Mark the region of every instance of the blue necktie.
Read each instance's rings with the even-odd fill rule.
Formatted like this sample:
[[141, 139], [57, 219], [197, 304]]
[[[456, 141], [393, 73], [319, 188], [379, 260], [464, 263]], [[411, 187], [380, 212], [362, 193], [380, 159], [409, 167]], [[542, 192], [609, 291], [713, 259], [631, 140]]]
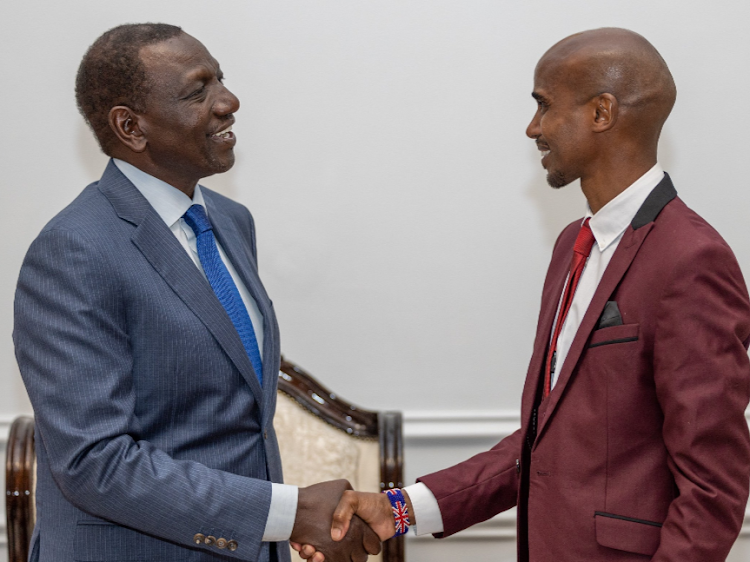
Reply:
[[251, 320], [237, 288], [219, 253], [211, 225], [202, 206], [195, 204], [188, 209], [183, 218], [196, 235], [198, 256], [207, 278], [214, 292], [230, 318], [238, 333], [258, 378], [262, 386], [262, 362], [256, 337]]

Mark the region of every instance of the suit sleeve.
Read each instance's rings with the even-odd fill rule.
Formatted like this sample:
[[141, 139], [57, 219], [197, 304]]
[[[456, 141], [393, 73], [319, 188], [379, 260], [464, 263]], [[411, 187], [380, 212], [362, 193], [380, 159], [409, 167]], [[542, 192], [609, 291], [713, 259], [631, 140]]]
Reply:
[[515, 506], [517, 502], [519, 479], [517, 463], [522, 451], [523, 436], [520, 429], [504, 439], [492, 448], [452, 467], [422, 477], [417, 480], [427, 486], [437, 499], [443, 521], [444, 532], [434, 535], [439, 538], [447, 537]]
[[750, 438], [744, 413], [750, 398], [750, 367], [746, 350], [750, 331], [750, 307], [746, 288], [734, 256], [725, 244], [703, 243], [681, 259], [670, 275], [656, 315], [656, 333], [654, 343], [654, 377], [657, 395], [664, 413], [663, 436], [669, 456], [668, 463], [679, 493], [671, 504], [662, 528], [660, 546], [653, 558], [654, 562], [687, 562], [725, 559], [741, 528], [748, 495], [748, 481], [750, 477]]
[[18, 363], [34, 408], [38, 438], [44, 445], [53, 479], [69, 502], [88, 513], [182, 545], [193, 545], [193, 536], [211, 522], [212, 528], [237, 541], [239, 548], [235, 551], [223, 550], [222, 555], [244, 560], [257, 560], [271, 499], [271, 483], [210, 468], [192, 461], [174, 459], [151, 443], [137, 438], [138, 423], [132, 373], [133, 361], [120, 290], [106, 266], [108, 261], [91, 241], [77, 234], [61, 230], [45, 231], [31, 246], [22, 268], [16, 293], [14, 338]]

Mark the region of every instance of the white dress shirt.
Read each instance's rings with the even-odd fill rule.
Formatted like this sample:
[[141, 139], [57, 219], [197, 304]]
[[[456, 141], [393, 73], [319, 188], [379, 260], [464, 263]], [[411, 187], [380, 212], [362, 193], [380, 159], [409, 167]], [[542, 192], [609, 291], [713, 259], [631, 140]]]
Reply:
[[[591, 217], [589, 224], [596, 241], [582, 273], [557, 343], [557, 369], [552, 375], [551, 384], [554, 387], [571, 345], [601, 279], [615, 251], [627, 228], [650, 193], [664, 177], [664, 171], [658, 163], [647, 172], [593, 215], [587, 205], [586, 218]], [[444, 527], [437, 500], [428, 487], [421, 482], [404, 488], [411, 500], [415, 518], [419, 526], [419, 531], [413, 527], [415, 534], [420, 535], [443, 532]], [[562, 297], [562, 293], [558, 305], [558, 314]]]
[[[176, 237], [201, 273], [206, 277], [198, 256], [195, 233], [182, 217], [193, 204], [202, 205], [208, 217], [208, 210], [205, 205], [200, 186], [196, 185], [192, 201], [185, 193], [161, 180], [148, 174], [126, 162], [118, 159], [113, 159], [116, 166], [147, 200]], [[297, 508], [298, 488], [294, 486], [272, 483], [272, 496], [263, 541], [280, 541], [289, 539], [294, 523]], [[220, 243], [216, 240], [218, 251], [238, 290], [250, 317], [262, 359], [264, 337], [263, 318], [255, 300], [245, 286], [231, 262], [227, 257]]]

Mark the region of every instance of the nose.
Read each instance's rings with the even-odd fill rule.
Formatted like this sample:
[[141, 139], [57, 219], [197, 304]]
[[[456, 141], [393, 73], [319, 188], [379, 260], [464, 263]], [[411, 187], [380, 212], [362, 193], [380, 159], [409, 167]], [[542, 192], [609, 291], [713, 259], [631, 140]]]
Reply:
[[529, 138], [534, 139], [538, 139], [541, 135], [540, 118], [540, 112], [538, 108], [534, 115], [526, 130], [526, 134]]
[[231, 91], [222, 84], [220, 84], [221, 91], [218, 94], [216, 103], [214, 105], [214, 112], [220, 116], [225, 116], [236, 112], [240, 106], [240, 101]]

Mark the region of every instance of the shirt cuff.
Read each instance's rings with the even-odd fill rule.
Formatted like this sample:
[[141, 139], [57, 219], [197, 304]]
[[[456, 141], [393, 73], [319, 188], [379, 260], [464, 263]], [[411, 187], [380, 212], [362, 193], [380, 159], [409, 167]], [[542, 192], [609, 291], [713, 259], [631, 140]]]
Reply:
[[298, 487], [284, 484], [272, 483], [272, 490], [271, 501], [265, 529], [262, 540], [266, 542], [276, 542], [289, 540], [293, 529], [296, 516], [298, 500]]
[[424, 483], [419, 482], [401, 489], [407, 493], [412, 505], [414, 515], [413, 520], [418, 521], [418, 527], [412, 524], [411, 528], [415, 535], [425, 535], [429, 534], [442, 533], [444, 529], [442, 517], [437, 500], [434, 495]]

